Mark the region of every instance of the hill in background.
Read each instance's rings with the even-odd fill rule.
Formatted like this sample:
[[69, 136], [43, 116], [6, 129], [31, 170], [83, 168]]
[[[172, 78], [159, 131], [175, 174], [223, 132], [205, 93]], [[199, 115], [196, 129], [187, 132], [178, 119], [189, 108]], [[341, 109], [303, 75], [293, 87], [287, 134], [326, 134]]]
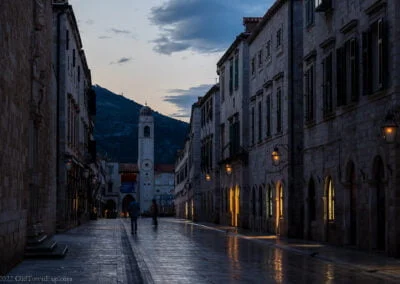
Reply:
[[[96, 110], [95, 137], [98, 153], [109, 158], [109, 159], [123, 163], [137, 163], [138, 147], [137, 139], [138, 137], [138, 121], [140, 109], [144, 106], [133, 101], [99, 86], [96, 85], [92, 87], [96, 93]], [[153, 115], [155, 123], [155, 163], [164, 164], [170, 164], [174, 163], [177, 150], [182, 148], [188, 129], [188, 124], [184, 122], [168, 117], [154, 111]]]

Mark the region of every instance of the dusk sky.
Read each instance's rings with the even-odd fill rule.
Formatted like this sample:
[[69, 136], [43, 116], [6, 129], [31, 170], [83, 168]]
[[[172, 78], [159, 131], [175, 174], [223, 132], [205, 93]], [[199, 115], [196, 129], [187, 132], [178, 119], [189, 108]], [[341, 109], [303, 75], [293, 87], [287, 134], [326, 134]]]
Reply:
[[243, 31], [242, 18], [252, 16], [263, 16], [274, 0], [170, 0], [166, 1], [154, 0], [139, 1], [129, 0], [68, 0], [74, 10], [78, 23], [93, 82], [116, 93], [121, 94], [141, 104], [147, 103], [153, 109], [163, 114], [185, 121], [189, 120], [191, 105], [217, 81], [216, 63], [238, 34]]

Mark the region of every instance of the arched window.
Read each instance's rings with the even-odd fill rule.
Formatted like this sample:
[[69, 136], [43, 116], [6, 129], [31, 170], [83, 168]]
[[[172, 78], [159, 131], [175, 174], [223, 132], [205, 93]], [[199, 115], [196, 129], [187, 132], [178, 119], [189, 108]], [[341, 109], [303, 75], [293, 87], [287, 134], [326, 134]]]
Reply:
[[267, 191], [267, 208], [268, 216], [271, 217], [272, 217], [273, 213], [273, 204], [272, 189], [270, 185], [269, 184]]
[[327, 205], [327, 215], [328, 221], [334, 221], [335, 219], [335, 192], [332, 180], [329, 176], [326, 183], [327, 189], [326, 187], [326, 191], [327, 197], [326, 195]]
[[150, 127], [149, 126], [145, 126], [144, 129], [144, 137], [150, 137]]
[[280, 183], [278, 189], [278, 193], [279, 201], [278, 199], [279, 205], [279, 217], [283, 217], [284, 212], [283, 208], [284, 204], [284, 198], [283, 189], [283, 185], [281, 184]]

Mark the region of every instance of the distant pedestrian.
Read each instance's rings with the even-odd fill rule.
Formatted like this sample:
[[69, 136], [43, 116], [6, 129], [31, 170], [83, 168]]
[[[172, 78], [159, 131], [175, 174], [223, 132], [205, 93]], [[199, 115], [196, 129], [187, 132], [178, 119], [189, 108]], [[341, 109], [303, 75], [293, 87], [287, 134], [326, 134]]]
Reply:
[[153, 225], [157, 226], [158, 224], [157, 218], [158, 216], [158, 206], [155, 199], [152, 199], [151, 212], [153, 220]]
[[131, 232], [132, 234], [137, 233], [137, 219], [140, 213], [140, 207], [138, 203], [136, 201], [134, 197], [132, 201], [129, 205], [128, 207], [128, 211], [131, 219]]

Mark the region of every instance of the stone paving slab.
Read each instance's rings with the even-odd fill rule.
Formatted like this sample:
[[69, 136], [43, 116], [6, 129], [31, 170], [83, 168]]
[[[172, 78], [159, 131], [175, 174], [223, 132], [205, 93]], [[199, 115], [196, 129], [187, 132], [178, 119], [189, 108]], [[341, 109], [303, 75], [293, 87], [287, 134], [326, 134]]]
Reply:
[[[52, 260], [30, 259], [25, 260], [6, 275], [16, 283], [44, 283], [48, 282], [91, 283], [210, 283], [220, 284], [231, 283], [379, 283], [399, 283], [399, 278], [393, 278], [393, 271], [397, 271], [398, 265], [390, 265], [391, 261], [386, 262], [384, 267], [380, 262], [379, 272], [368, 272], [354, 265], [343, 265], [334, 259], [327, 260], [308, 253], [320, 245], [315, 243], [278, 240], [273, 236], [258, 235], [254, 233], [246, 234], [240, 230], [203, 224], [198, 224], [176, 218], [160, 218], [158, 227], [153, 227], [150, 218], [139, 218], [138, 235], [130, 235], [130, 219], [101, 219], [87, 223], [65, 233], [55, 236], [55, 240], [69, 244], [70, 250], [65, 258]], [[345, 253], [341, 251], [337, 256], [346, 255], [348, 260], [355, 260], [357, 255], [352, 251]], [[333, 253], [337, 250], [327, 247], [326, 252]], [[323, 250], [321, 245], [318, 255], [323, 256]]]
[[143, 283], [138, 269], [134, 264], [136, 263], [125, 231], [118, 219], [99, 219], [82, 225], [67, 232], [53, 236], [55, 240], [67, 244], [70, 249], [64, 259], [26, 259], [9, 272], [3, 280], [10, 280], [8, 281], [0, 281], [0, 283], [47, 283], [45, 282], [55, 283]]
[[[286, 246], [282, 242], [278, 243], [270, 236], [264, 236], [255, 234], [245, 235], [231, 228], [227, 228], [193, 223], [186, 220], [167, 218], [161, 218], [157, 229], [151, 225], [151, 219], [141, 218], [139, 222], [139, 230], [137, 235], [132, 235], [130, 240], [135, 255], [139, 255], [148, 275], [149, 283], [290, 283], [397, 283], [394, 279], [380, 274], [378, 278], [372, 273], [365, 272], [353, 266], [348, 267], [312, 257], [298, 249]], [[121, 219], [127, 231], [130, 229], [129, 220]]]
[[385, 256], [383, 253], [377, 252], [367, 252], [352, 248], [340, 247], [312, 241], [289, 239], [280, 239], [274, 235], [268, 235], [228, 226], [223, 226], [210, 223], [199, 223], [197, 225], [220, 231], [224, 231], [229, 234], [233, 234], [246, 239], [251, 239], [263, 242], [270, 246], [309, 256], [321, 260], [330, 262], [347, 267], [352, 267], [352, 268], [373, 274], [377, 274], [386, 278], [400, 282], [400, 260], [390, 257]]

